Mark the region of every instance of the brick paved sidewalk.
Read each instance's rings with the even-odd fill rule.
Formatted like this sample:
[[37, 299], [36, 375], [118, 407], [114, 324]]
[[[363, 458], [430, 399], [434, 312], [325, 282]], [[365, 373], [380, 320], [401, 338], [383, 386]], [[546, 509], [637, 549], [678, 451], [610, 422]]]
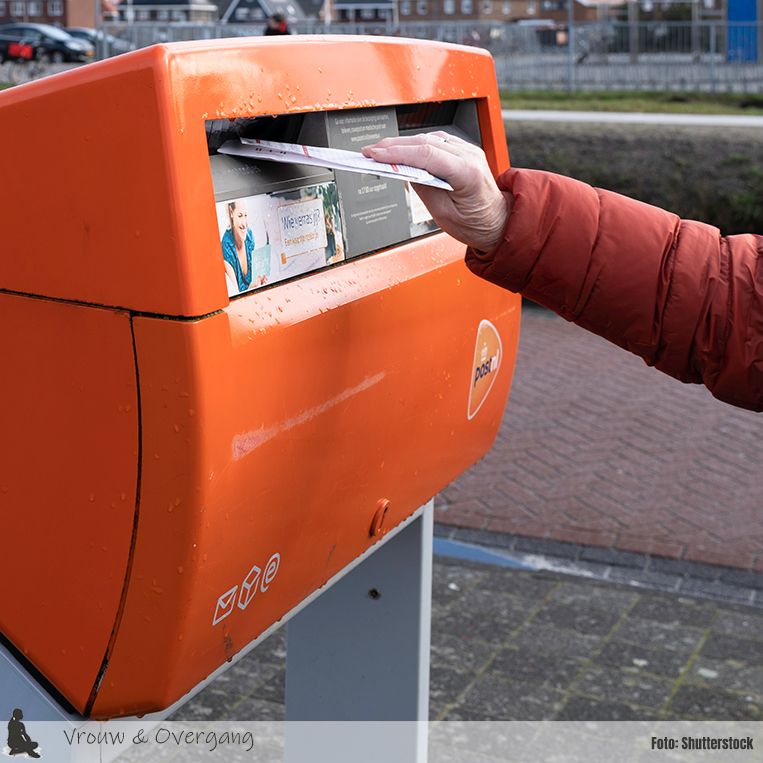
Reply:
[[763, 571], [763, 416], [718, 402], [701, 386], [682, 384], [645, 366], [643, 361], [533, 305], [524, 307], [518, 361], [510, 398], [495, 446], [483, 460], [441, 492], [436, 501], [435, 521], [458, 526], [637, 552], [746, 569]]

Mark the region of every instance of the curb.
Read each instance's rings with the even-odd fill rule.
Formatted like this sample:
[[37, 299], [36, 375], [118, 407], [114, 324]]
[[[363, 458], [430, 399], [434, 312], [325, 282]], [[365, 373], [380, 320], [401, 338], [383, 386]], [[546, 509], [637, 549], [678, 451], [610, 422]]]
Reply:
[[[597, 580], [602, 580], [644, 588], [763, 608], [763, 574], [732, 568], [570, 543], [531, 538], [435, 523], [434, 538], [446, 540], [509, 560], [509, 565]], [[457, 556], [448, 552], [448, 546], [441, 545], [437, 553], [444, 556]], [[471, 561], [484, 561], [475, 555]]]

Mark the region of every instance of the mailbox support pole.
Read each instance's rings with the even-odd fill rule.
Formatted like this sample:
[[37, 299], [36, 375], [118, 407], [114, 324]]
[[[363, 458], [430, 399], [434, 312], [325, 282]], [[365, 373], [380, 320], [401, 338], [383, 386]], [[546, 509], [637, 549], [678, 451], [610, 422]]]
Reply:
[[287, 639], [285, 762], [380, 763], [426, 763], [427, 744], [432, 565], [433, 501], [428, 502], [421, 515], [288, 622]]

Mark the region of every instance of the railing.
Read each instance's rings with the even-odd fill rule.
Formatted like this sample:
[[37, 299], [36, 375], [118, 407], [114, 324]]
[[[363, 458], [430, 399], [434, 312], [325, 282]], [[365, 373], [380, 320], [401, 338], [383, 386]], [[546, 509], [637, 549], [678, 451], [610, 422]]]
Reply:
[[[399, 36], [473, 45], [488, 49], [494, 57], [499, 85], [502, 89], [525, 90], [590, 90], [763, 92], [763, 31], [761, 24], [717, 21], [574, 24], [570, 35], [565, 24], [548, 22], [535, 24], [454, 22], [407, 22], [397, 25], [381, 22], [358, 22], [325, 24], [314, 21], [292, 25], [292, 32], [299, 34], [353, 34]], [[98, 54], [105, 57], [158, 43], [262, 35], [265, 24], [219, 24], [138, 22], [106, 25]], [[21, 81], [34, 74], [32, 65], [22, 72], [5, 64], [0, 71], [7, 81]]]

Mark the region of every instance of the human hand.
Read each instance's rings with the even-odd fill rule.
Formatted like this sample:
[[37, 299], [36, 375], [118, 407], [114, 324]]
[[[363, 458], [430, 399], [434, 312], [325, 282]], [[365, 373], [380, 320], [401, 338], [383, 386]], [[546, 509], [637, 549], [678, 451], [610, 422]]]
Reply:
[[362, 148], [363, 155], [380, 162], [395, 164], [405, 164], [423, 169], [448, 182], [454, 190], [450, 191], [414, 183], [417, 193], [439, 226], [456, 239], [480, 251], [489, 251], [501, 240], [513, 200], [499, 191], [483, 152], [479, 147], [444, 132], [437, 131], [411, 136], [384, 139], [375, 145]]

